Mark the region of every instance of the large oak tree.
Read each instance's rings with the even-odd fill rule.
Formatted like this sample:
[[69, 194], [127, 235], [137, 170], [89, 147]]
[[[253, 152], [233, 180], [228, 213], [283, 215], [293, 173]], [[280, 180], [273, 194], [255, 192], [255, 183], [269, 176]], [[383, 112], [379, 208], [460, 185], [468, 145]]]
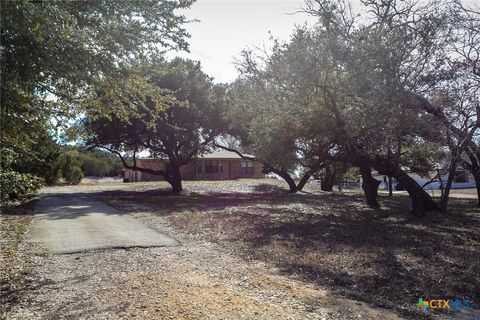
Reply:
[[34, 172], [28, 169], [43, 165], [41, 157], [32, 147], [41, 143], [42, 132], [54, 133], [58, 126], [78, 118], [83, 112], [80, 101], [86, 96], [100, 77], [121, 77], [122, 66], [130, 62], [150, 58], [168, 50], [187, 49], [187, 33], [183, 24], [187, 22], [185, 17], [178, 13], [177, 9], [187, 8], [192, 4], [193, 0], [131, 0], [119, 1], [101, 0], [74, 1], [21, 0], [17, 1], [2, 1], [0, 5], [1, 19], [0, 65], [1, 69], [1, 125], [0, 130], [1, 148], [12, 154], [14, 159], [13, 167], [3, 165], [10, 162], [2, 161], [3, 171], [18, 170], [22, 173]]
[[[224, 90], [220, 85], [213, 85], [211, 80], [201, 69], [199, 63], [178, 59], [168, 62], [163, 62], [132, 69], [131, 74], [134, 82], [140, 77], [148, 84], [149, 92], [143, 91], [146, 87], [118, 86], [107, 81], [104, 86], [98, 87], [85, 123], [87, 131], [87, 145], [104, 148], [118, 155], [123, 162], [125, 167], [142, 172], [163, 176], [166, 181], [170, 183], [174, 192], [182, 191], [180, 167], [207, 150], [222, 128], [221, 110], [223, 106]], [[170, 170], [142, 167], [137, 161], [138, 154], [142, 153], [151, 157], [169, 160]], [[131, 158], [130, 163], [127, 158]]]

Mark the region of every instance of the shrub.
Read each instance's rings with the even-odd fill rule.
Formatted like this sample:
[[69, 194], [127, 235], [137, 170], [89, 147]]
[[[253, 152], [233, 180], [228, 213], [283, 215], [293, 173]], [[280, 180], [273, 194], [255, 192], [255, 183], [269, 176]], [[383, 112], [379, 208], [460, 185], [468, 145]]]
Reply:
[[66, 179], [69, 184], [73, 184], [75, 185], [80, 183], [83, 177], [83, 173], [80, 167], [76, 165], [74, 166], [73, 166], [68, 177], [66, 177]]
[[0, 199], [2, 203], [9, 201], [18, 200], [22, 200], [27, 196], [33, 193], [43, 186], [44, 180], [36, 176], [29, 174], [24, 174], [13, 171], [6, 171], [0, 173]]
[[92, 176], [103, 177], [107, 175], [111, 169], [109, 163], [106, 161], [94, 158], [93, 156], [86, 155], [82, 157], [82, 163], [81, 167], [83, 172], [86, 176]]

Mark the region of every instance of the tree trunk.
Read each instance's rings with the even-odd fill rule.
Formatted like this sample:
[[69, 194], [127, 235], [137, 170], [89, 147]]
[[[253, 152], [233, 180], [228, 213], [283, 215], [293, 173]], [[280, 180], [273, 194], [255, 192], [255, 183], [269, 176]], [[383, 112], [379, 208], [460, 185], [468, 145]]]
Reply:
[[448, 205], [449, 195], [454, 178], [456, 170], [456, 164], [452, 164], [449, 169], [447, 181], [440, 202], [440, 209], [445, 212], [447, 211], [448, 207]]
[[297, 186], [297, 190], [300, 191], [302, 191], [305, 185], [308, 181], [309, 179], [315, 172], [314, 170], [310, 169], [305, 173], [299, 182]]
[[171, 172], [167, 173], [165, 177], [166, 181], [172, 186], [172, 191], [176, 193], [178, 193], [182, 191], [183, 190], [182, 185], [182, 181], [180, 171], [180, 165], [175, 164], [171, 163]]
[[389, 196], [392, 197], [393, 195], [393, 183], [392, 179], [393, 180], [391, 176], [388, 176], [388, 184]]
[[279, 173], [275, 172], [279, 175], [286, 181], [289, 187], [289, 191], [292, 193], [296, 193], [298, 190], [298, 189], [295, 182], [288, 172], [284, 171], [279, 171]]
[[326, 168], [326, 173], [324, 179], [322, 179], [321, 184], [321, 190], [324, 191], [329, 191], [329, 192], [333, 191], [333, 188], [335, 176], [335, 167], [334, 169], [333, 165], [327, 165]]
[[277, 174], [279, 176], [286, 181], [289, 187], [289, 191], [292, 193], [296, 193], [298, 191], [296, 183], [287, 171], [283, 169], [282, 170], [276, 169], [272, 167], [267, 164], [264, 164], [264, 167], [262, 171], [264, 174], [273, 173]]
[[474, 174], [474, 178], [476, 183], [477, 195], [477, 206], [480, 207], [480, 174]]
[[379, 173], [396, 178], [400, 185], [407, 191], [412, 202], [412, 213], [417, 216], [425, 216], [426, 211], [439, 210], [438, 206], [427, 192], [411, 177], [397, 165], [384, 159], [385, 160], [380, 160], [372, 161], [372, 165]]
[[411, 177], [405, 172], [399, 168], [398, 168], [393, 176], [397, 179], [399, 183], [403, 186], [408, 193], [410, 198], [412, 202], [412, 214], [419, 216], [424, 216], [427, 211], [437, 210], [438, 208], [437, 204], [433, 200], [429, 194]]
[[440, 169], [437, 169], [437, 173], [439, 181], [439, 186], [441, 193], [440, 198], [443, 198], [444, 190], [443, 177]]
[[362, 188], [364, 192], [367, 204], [372, 207], [378, 207], [379, 205], [377, 200], [378, 196], [378, 186], [380, 185], [380, 181], [372, 177], [371, 170], [370, 166], [366, 165], [360, 165], [359, 167], [362, 178]]
[[467, 149], [467, 153], [470, 159], [470, 163], [464, 159], [460, 158], [460, 165], [465, 169], [469, 171], [473, 176], [475, 180], [477, 192], [477, 206], [479, 206], [480, 208], [480, 164], [478, 160], [480, 158], [480, 154], [475, 153]]

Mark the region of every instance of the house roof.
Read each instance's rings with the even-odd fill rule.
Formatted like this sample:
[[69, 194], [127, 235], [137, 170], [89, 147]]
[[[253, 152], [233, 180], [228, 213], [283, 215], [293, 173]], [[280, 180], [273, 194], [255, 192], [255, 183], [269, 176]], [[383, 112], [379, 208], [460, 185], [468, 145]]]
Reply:
[[[237, 153], [224, 150], [219, 150], [213, 152], [197, 156], [199, 157], [197, 158], [206, 159], [241, 159], [241, 158]], [[251, 157], [253, 157], [250, 155], [245, 155]]]
[[[198, 156], [197, 159], [241, 159], [241, 158], [237, 153], [229, 151], [223, 150], [217, 150], [212, 152], [204, 154]], [[141, 160], [169, 160], [166, 158], [159, 158], [144, 157], [140, 158], [137, 159]], [[245, 154], [245, 156], [250, 157], [254, 157], [251, 155]]]

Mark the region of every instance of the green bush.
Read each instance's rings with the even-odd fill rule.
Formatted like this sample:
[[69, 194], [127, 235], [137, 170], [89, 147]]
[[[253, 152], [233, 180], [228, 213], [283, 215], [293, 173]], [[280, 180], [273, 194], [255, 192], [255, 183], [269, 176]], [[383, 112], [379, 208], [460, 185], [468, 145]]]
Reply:
[[44, 180], [36, 176], [29, 174], [24, 174], [13, 171], [6, 171], [0, 173], [0, 189], [1, 193], [0, 198], [1, 202], [4, 203], [8, 201], [17, 200], [22, 200], [27, 196], [33, 193], [43, 186]]
[[108, 162], [103, 160], [97, 159], [91, 156], [85, 155], [80, 159], [82, 160], [82, 164], [81, 166], [82, 170], [86, 176], [92, 176], [103, 177], [107, 175], [111, 170], [110, 166]]
[[70, 172], [70, 174], [66, 179], [69, 184], [73, 184], [75, 185], [80, 183], [83, 177], [83, 173], [80, 167], [76, 165], [74, 166], [73, 166]]

